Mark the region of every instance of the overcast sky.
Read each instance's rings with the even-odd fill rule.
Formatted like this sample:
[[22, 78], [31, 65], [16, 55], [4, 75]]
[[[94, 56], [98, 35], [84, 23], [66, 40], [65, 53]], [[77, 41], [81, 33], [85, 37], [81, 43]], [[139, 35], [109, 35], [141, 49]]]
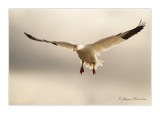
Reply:
[[[139, 104], [149, 104], [151, 100], [150, 97], [150, 75], [151, 71], [150, 69], [151, 61], [150, 63], [151, 55], [151, 9], [9, 9], [9, 51], [10, 73], [10, 103], [13, 104], [83, 104], [126, 104], [118, 100], [119, 97], [143, 97], [148, 99], [145, 101], [140, 101]], [[98, 58], [104, 61], [103, 67], [98, 67], [97, 74], [93, 77], [91, 70], [84, 68], [85, 72], [82, 77], [79, 72], [80, 68], [80, 60], [75, 52], [55, 46], [50, 44], [37, 42], [29, 39], [24, 35], [24, 32], [28, 33], [36, 37], [52, 41], [68, 41], [80, 44], [92, 43], [102, 38], [118, 34], [118, 33], [127, 31], [137, 26], [141, 19], [147, 22], [146, 27], [140, 32], [125, 42], [107, 52], [103, 52]], [[130, 102], [127, 104], [137, 104], [134, 102]], [[29, 87], [34, 88], [33, 90]], [[44, 90], [46, 94], [44, 95]]]

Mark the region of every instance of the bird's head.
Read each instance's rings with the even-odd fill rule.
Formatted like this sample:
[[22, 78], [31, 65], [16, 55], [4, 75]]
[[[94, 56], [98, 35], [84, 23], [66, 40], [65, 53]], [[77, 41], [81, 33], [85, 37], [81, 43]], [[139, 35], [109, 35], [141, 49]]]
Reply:
[[79, 45], [75, 45], [73, 51], [77, 51], [83, 48], [84, 46], [85, 45], [77, 44]]

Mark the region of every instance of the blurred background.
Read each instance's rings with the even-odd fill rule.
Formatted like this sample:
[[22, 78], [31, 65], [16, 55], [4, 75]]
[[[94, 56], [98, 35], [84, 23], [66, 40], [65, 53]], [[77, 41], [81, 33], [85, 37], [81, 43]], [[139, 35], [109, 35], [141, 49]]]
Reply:
[[[12, 105], [150, 105], [151, 103], [151, 9], [9, 9], [9, 104]], [[106, 52], [103, 52], [98, 58], [104, 61], [103, 66], [97, 68], [96, 75], [92, 75], [92, 71], [85, 68], [85, 72], [82, 76], [79, 72], [81, 64], [77, 54], [75, 52], [55, 46], [51, 44], [38, 42], [28, 39], [24, 34], [24, 32], [28, 33], [38, 38], [53, 41], [70, 41], [78, 44], [82, 43], [83, 44], [92, 43], [100, 39], [133, 29], [135, 27], [139, 24], [140, 19], [147, 22], [146, 27], [140, 32], [127, 41], [112, 49]], [[121, 100], [124, 99], [132, 99], [130, 100]], [[137, 100], [133, 99], [137, 97]]]

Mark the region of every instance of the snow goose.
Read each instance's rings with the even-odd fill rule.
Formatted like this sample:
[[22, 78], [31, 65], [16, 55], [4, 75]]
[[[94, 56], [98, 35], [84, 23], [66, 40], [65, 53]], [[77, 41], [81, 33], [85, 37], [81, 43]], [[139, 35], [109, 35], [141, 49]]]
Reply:
[[81, 45], [83, 44], [75, 44], [70, 42], [58, 41], [50, 41], [43, 39], [39, 39], [31, 35], [24, 32], [25, 35], [29, 38], [36, 41], [50, 43], [55, 45], [58, 46], [70, 49], [76, 52], [77, 52], [78, 55], [82, 62], [81, 61], [81, 66], [80, 70], [81, 76], [84, 71], [83, 65], [85, 64], [85, 66], [90, 68], [91, 70], [92, 68], [93, 75], [96, 74], [96, 70], [98, 66], [102, 66], [102, 62], [104, 62], [98, 59], [97, 60], [97, 55], [98, 55], [103, 51], [110, 49], [110, 48], [115, 46], [122, 42], [127, 40], [132, 36], [136, 34], [142, 30], [145, 27], [146, 23], [147, 22], [142, 22], [142, 20], [140, 20], [139, 25], [134, 28], [125, 32], [115, 35], [101, 39], [95, 42], [96, 43]]

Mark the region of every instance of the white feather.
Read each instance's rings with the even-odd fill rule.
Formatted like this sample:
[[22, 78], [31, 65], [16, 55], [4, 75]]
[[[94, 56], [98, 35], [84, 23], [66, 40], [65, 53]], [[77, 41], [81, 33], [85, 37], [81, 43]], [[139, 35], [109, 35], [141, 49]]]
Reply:
[[100, 40], [92, 44], [91, 43], [92, 49], [95, 53], [95, 54], [99, 55], [101, 53], [99, 52], [105, 51], [115, 46], [124, 41], [125, 41], [125, 40], [118, 36], [110, 36], [112, 37], [108, 37]]
[[60, 41], [55, 43], [57, 43], [57, 47], [58, 46], [69, 49], [73, 50], [76, 45], [74, 43], [68, 42]]

